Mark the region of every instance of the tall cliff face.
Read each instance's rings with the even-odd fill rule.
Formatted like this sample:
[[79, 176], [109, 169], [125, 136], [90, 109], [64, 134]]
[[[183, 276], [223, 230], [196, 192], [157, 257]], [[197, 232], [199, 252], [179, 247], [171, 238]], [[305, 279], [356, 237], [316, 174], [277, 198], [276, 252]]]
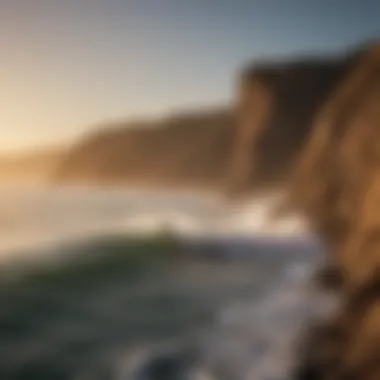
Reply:
[[330, 59], [304, 59], [283, 63], [263, 63], [249, 67], [243, 72], [238, 85], [238, 117], [239, 121], [235, 136], [235, 143], [232, 154], [229, 179], [232, 193], [248, 192], [260, 188], [270, 187], [283, 182], [288, 178], [296, 157], [308, 136], [311, 130], [314, 118], [331, 92], [337, 87], [355, 61], [352, 55]]
[[[376, 220], [377, 212], [375, 200], [379, 191], [377, 169], [379, 151], [380, 125], [380, 44], [376, 44], [362, 52], [355, 64], [328, 99], [314, 121], [312, 132], [296, 162], [294, 173], [291, 179], [290, 194], [290, 203], [305, 213], [313, 225], [338, 247], [351, 232], [350, 229], [357, 223]], [[362, 205], [367, 205], [368, 209], [363, 213]]]

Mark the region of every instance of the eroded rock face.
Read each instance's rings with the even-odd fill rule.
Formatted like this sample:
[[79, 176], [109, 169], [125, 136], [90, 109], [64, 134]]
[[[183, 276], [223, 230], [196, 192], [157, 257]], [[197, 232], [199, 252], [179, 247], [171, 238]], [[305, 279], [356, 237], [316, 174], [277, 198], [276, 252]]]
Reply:
[[341, 56], [334, 59], [308, 59], [292, 62], [271, 64], [265, 63], [247, 68], [242, 74], [238, 84], [236, 109], [238, 124], [230, 169], [229, 186], [234, 195], [268, 187], [287, 179], [298, 155], [311, 131], [314, 118], [329, 95], [342, 79], [351, 65], [353, 60], [352, 56]]
[[[380, 331], [380, 321], [378, 296], [380, 279], [378, 233], [380, 224], [378, 209], [380, 190], [379, 170], [380, 106], [380, 46], [375, 44], [362, 53], [357, 63], [330, 97], [316, 119], [311, 136], [298, 160], [291, 192], [292, 202], [306, 214], [322, 237], [329, 242], [344, 275], [343, 293], [344, 305], [339, 313], [327, 329], [328, 333], [322, 341], [310, 345], [307, 356], [304, 360], [306, 371], [298, 377], [302, 379], [318, 372], [317, 378], [346, 379], [375, 379], [380, 377], [379, 345]], [[328, 350], [329, 355], [320, 355]]]
[[[264, 119], [264, 126], [253, 122], [240, 122], [240, 128], [246, 134], [247, 127], [251, 132], [250, 142], [245, 145], [238, 143], [242, 152], [236, 155], [250, 159], [243, 174], [238, 179], [245, 189], [249, 188], [249, 181], [255, 180], [262, 169], [269, 176], [271, 164], [262, 153], [262, 147], [275, 151], [280, 135], [285, 136], [290, 129], [285, 127], [286, 123], [276, 125], [270, 123], [276, 114], [275, 110], [283, 110], [284, 120], [291, 115], [296, 118], [297, 112], [292, 113], [292, 105], [301, 109], [310, 104], [304, 101], [310, 92], [320, 95], [309, 109], [309, 118], [298, 117], [299, 126], [305, 133], [298, 144], [291, 143], [292, 159], [283, 162], [289, 169], [289, 204], [305, 214], [312, 227], [327, 244], [329, 255], [338, 265], [343, 277], [341, 292], [342, 306], [337, 315], [325, 325], [319, 326], [310, 333], [317, 339], [309, 339], [304, 349], [304, 355], [296, 379], [369, 380], [380, 378], [380, 305], [378, 296], [380, 288], [380, 254], [379, 247], [380, 215], [378, 207], [380, 200], [380, 45], [375, 43], [344, 59], [327, 86], [320, 92], [312, 87], [305, 88], [292, 98], [292, 84], [296, 87], [298, 75], [293, 77], [288, 73], [269, 76], [268, 85], [257, 73], [252, 83], [258, 80], [263, 83], [271, 103]], [[250, 113], [256, 111], [253, 105], [239, 111], [241, 120], [253, 120]], [[273, 157], [280, 157], [290, 147], [284, 139], [284, 146]], [[280, 88], [289, 96], [277, 97], [272, 94], [281, 93]], [[257, 99], [256, 90], [252, 90], [255, 94], [248, 94], [249, 99]], [[287, 86], [281, 87], [286, 77], [290, 78]], [[308, 82], [304, 79], [300, 88]], [[325, 72], [319, 79], [327, 77]], [[284, 127], [276, 131], [278, 125]]]

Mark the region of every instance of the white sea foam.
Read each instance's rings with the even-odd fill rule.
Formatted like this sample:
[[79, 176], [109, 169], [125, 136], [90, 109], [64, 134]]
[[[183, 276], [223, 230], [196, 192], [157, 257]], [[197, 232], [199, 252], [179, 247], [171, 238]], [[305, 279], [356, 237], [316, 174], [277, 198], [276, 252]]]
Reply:
[[270, 223], [268, 218], [271, 207], [274, 203], [273, 196], [237, 205], [231, 205], [222, 197], [210, 194], [190, 192], [180, 192], [152, 190], [110, 190], [47, 188], [4, 187], [0, 191], [0, 241], [3, 261], [7, 259], [6, 253], [15, 248], [27, 248], [54, 243], [67, 242], [80, 238], [115, 232], [122, 232], [134, 234], [149, 234], [167, 230], [185, 237], [224, 236], [293, 236], [303, 234], [305, 227], [298, 217], [290, 217], [277, 224]]
[[[267, 285], [260, 295], [254, 298], [242, 297], [226, 305], [217, 312], [214, 325], [199, 338], [198, 355], [192, 366], [184, 369], [183, 375], [177, 378], [183, 380], [225, 379], [248, 380], [263, 380], [267, 379], [290, 380], [293, 366], [297, 363], [297, 345], [304, 329], [316, 320], [328, 317], [337, 305], [336, 300], [331, 295], [323, 294], [310, 287], [309, 280], [313, 270], [311, 263], [295, 263], [287, 265], [279, 277], [268, 279]], [[176, 343], [171, 346], [164, 345], [152, 346], [145, 346], [145, 351], [136, 351], [124, 361], [119, 379], [147, 379], [152, 380], [156, 378], [142, 376], [146, 368], [158, 358], [163, 357], [177, 359], [178, 354], [186, 351]]]

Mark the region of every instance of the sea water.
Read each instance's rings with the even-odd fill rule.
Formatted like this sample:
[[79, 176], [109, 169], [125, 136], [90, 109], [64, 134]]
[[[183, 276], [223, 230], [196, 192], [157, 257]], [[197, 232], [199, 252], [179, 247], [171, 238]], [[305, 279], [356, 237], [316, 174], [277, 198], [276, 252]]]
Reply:
[[144, 189], [42, 188], [44, 187], [3, 186], [0, 191], [0, 252], [2, 272], [0, 294], [0, 379], [71, 379], [75, 380], [174, 379], [287, 379], [295, 360], [297, 335], [310, 321], [328, 312], [329, 299], [313, 291], [307, 283], [321, 256], [321, 249], [298, 217], [292, 216], [276, 225], [270, 224], [268, 214], [275, 198], [269, 197], [232, 205], [221, 197], [208, 193]]

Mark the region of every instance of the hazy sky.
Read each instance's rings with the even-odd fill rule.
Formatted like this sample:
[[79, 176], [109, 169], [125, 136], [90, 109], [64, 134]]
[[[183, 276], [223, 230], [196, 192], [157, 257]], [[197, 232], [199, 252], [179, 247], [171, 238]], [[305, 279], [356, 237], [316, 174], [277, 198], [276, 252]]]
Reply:
[[0, 150], [16, 149], [53, 142], [64, 142], [81, 134], [105, 120], [155, 115], [199, 105], [215, 105], [230, 100], [235, 72], [247, 59], [302, 51], [333, 50], [380, 34], [380, 0], [221, 0], [0, 0]]

